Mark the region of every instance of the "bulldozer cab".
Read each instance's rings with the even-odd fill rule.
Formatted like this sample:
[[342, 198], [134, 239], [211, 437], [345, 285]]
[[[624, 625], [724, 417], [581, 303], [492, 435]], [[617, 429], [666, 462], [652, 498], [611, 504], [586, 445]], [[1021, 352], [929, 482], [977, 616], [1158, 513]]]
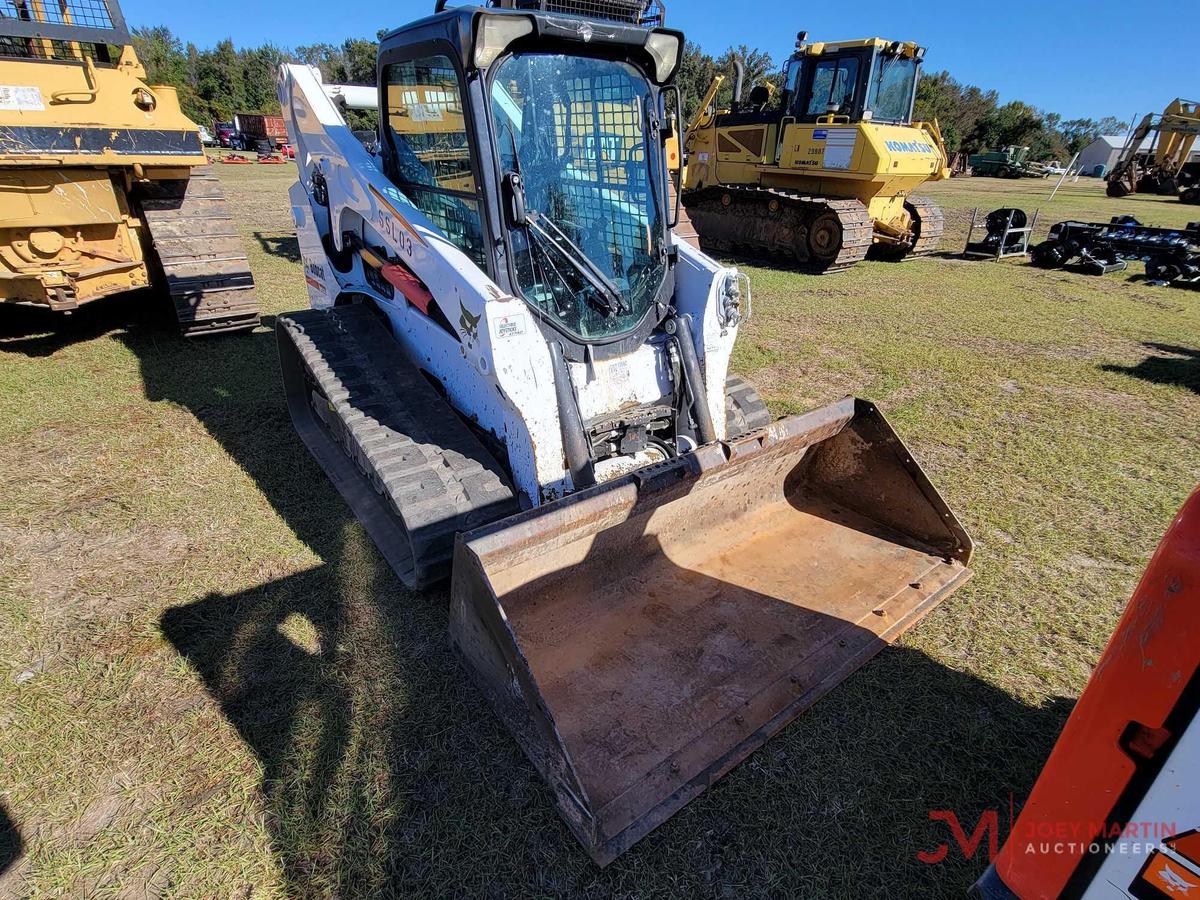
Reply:
[[488, 275], [511, 294], [523, 298], [539, 320], [567, 349], [568, 358], [629, 351], [663, 321], [673, 292], [669, 230], [673, 223], [667, 190], [665, 144], [669, 131], [669, 103], [677, 107], [678, 93], [670, 86], [683, 42], [679, 32], [609, 21], [601, 28], [584, 17], [547, 15], [537, 8], [457, 8], [386, 35], [380, 49], [381, 138], [385, 169], [392, 181]]
[[802, 40], [785, 68], [785, 90], [781, 106], [787, 115], [800, 122], [850, 123], [868, 121], [904, 125], [911, 124], [918, 69], [925, 50], [909, 42], [886, 41], [875, 38], [861, 41], [805, 44]]

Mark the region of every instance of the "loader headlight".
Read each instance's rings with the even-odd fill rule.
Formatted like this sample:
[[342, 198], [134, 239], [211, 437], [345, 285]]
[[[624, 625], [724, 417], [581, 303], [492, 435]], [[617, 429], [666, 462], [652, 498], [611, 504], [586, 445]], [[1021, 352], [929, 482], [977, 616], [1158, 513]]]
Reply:
[[474, 61], [477, 68], [486, 69], [504, 50], [509, 44], [533, 31], [533, 21], [523, 16], [497, 15], [485, 15], [481, 17], [474, 49]]
[[648, 36], [645, 47], [655, 62], [655, 77], [660, 84], [668, 81], [675, 70], [679, 60], [680, 50], [680, 37], [676, 34], [654, 31]]

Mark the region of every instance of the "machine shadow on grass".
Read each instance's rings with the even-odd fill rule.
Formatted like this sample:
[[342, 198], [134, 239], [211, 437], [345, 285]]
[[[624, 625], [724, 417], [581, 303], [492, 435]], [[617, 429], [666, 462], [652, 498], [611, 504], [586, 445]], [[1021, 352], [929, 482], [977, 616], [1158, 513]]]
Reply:
[[0, 877], [4, 874], [21, 855], [23, 848], [23, 841], [18, 828], [16, 824], [10, 816], [4, 803], [0, 801]]
[[[138, 332], [122, 338], [138, 357], [147, 398], [186, 407], [252, 478], [299, 539], [321, 559], [321, 564], [232, 596], [212, 593], [163, 613], [160, 628], [260, 762], [266, 822], [288, 895], [508, 897], [522, 895], [582, 896], [687, 894], [691, 896], [846, 895], [960, 896], [986, 865], [986, 848], [968, 861], [930, 810], [953, 810], [969, 834], [986, 810], [1006, 811], [1026, 795], [1070, 708], [1066, 699], [1033, 708], [982, 681], [905, 648], [888, 649], [607, 869], [596, 869], [557, 816], [552, 795], [496, 719], [447, 644], [447, 590], [413, 594], [403, 588], [295, 435], [283, 401], [273, 332], [256, 333], [201, 342]], [[950, 844], [943, 863], [925, 866], [915, 854]]]
[[84, 305], [69, 314], [54, 312], [45, 307], [8, 305], [0, 305], [0, 354], [17, 353], [35, 358], [49, 356], [73, 344], [89, 341], [115, 330], [145, 331], [150, 334], [169, 335], [175, 324], [172, 307], [169, 302], [149, 291], [134, 291], [103, 298]]
[[265, 254], [292, 262], [299, 262], [301, 258], [297, 236], [293, 233], [256, 231], [254, 237]]
[[1125, 374], [1158, 384], [1184, 387], [1200, 395], [1200, 350], [1154, 342], [1144, 342], [1143, 346], [1154, 353], [1133, 366], [1106, 364], [1100, 367], [1105, 371]]

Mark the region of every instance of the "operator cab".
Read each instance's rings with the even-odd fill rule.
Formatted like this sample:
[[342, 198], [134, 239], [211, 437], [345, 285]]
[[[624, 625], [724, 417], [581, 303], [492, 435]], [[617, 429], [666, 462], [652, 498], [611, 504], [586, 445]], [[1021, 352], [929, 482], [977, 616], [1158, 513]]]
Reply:
[[926, 49], [911, 42], [887, 41], [878, 38], [838, 43], [807, 42], [807, 32], [798, 34], [797, 50], [786, 63], [782, 110], [800, 123], [873, 121], [878, 123], [911, 125], [918, 71]]
[[499, 7], [453, 7], [383, 37], [379, 53], [382, 165], [391, 179], [457, 246], [506, 291], [524, 299], [546, 331], [563, 344], [569, 358], [618, 354], [641, 344], [664, 320], [673, 298], [673, 210], [667, 201], [665, 148], [671, 113], [678, 115], [679, 95], [672, 83], [682, 50], [682, 35], [644, 19], [645, 2], [617, 4], [606, 20], [564, 12], [560, 2], [549, 15], [541, 3], [503, 0]]

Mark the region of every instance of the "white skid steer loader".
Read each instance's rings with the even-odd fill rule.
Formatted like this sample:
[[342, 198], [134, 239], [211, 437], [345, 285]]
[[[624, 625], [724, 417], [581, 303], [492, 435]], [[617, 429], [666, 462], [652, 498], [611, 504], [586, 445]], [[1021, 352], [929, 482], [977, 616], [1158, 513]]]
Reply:
[[675, 238], [664, 147], [682, 110], [674, 81], [684, 37], [615, 0], [607, 16], [570, 14], [561, 0], [500, 0], [501, 6], [442, 9], [383, 37], [378, 58], [378, 147], [368, 151], [349, 129], [341, 110], [364, 90], [323, 84], [314, 68], [285, 65], [278, 88], [300, 175], [291, 197], [312, 308], [277, 320], [281, 360], [289, 408], [300, 435], [405, 583], [418, 589], [451, 575], [451, 639], [497, 712], [555, 792], [560, 813], [595, 861], [605, 865], [654, 828], [910, 626], [969, 576], [970, 539], [878, 410], [856, 398], [772, 423], [757, 393], [726, 369], [739, 324], [749, 312], [748, 279]]

